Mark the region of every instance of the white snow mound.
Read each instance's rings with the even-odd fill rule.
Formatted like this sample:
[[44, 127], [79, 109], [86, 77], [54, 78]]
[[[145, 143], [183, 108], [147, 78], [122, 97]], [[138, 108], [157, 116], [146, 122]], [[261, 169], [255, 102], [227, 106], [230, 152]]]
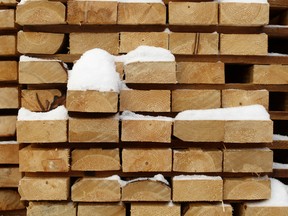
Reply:
[[173, 118], [161, 116], [155, 116], [143, 115], [137, 114], [133, 112], [129, 111], [125, 111], [119, 116], [120, 120], [150, 120], [167, 121], [173, 121]]

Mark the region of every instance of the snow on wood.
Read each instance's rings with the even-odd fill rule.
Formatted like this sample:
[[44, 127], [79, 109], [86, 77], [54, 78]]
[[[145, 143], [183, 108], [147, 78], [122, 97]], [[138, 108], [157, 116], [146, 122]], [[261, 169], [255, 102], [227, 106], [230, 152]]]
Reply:
[[277, 134], [273, 134], [273, 140], [276, 141], [288, 141], [288, 136]]
[[288, 164], [278, 163], [274, 162], [273, 165], [273, 169], [288, 169]]
[[155, 116], [145, 115], [137, 114], [133, 112], [129, 111], [124, 111], [120, 116], [120, 120], [147, 120], [164, 121], [173, 121], [173, 118], [161, 116]]

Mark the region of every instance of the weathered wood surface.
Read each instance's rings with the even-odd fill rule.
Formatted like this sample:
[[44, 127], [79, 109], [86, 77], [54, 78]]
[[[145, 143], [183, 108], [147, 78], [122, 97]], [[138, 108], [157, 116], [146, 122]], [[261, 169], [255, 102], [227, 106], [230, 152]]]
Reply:
[[166, 204], [160, 204], [152, 203], [154, 204], [147, 203], [149, 204], [143, 203], [132, 203], [130, 213], [131, 211], [131, 216], [144, 216], [142, 215], [149, 216], [158, 216], [162, 215], [169, 216], [180, 216], [181, 214], [181, 206], [176, 204], [171, 206], [170, 206]]
[[0, 56], [7, 56], [16, 55], [16, 36], [14, 35], [0, 35], [0, 45], [1, 43], [0, 50]]
[[1, 88], [0, 89], [0, 109], [18, 109], [19, 107], [19, 92], [18, 87], [3, 87]]
[[288, 207], [282, 206], [284, 207], [278, 206], [255, 206], [245, 205], [245, 204], [240, 206], [239, 216], [259, 216], [257, 215], [266, 216], [270, 216], [275, 215], [280, 216], [284, 216], [288, 215]]
[[288, 84], [288, 66], [286, 65], [253, 65], [250, 69], [250, 78], [252, 83], [255, 84]]
[[19, 181], [21, 178], [21, 174], [18, 167], [1, 167], [0, 170], [0, 188], [7, 188], [18, 187]]
[[15, 0], [0, 0], [0, 3], [1, 5], [14, 6], [19, 3]]
[[18, 154], [19, 148], [19, 144], [6, 143], [1, 143], [0, 146], [0, 164], [19, 164], [19, 158]]
[[111, 204], [105, 203], [107, 204], [97, 203], [98, 204], [90, 203], [79, 203], [78, 206], [78, 212], [77, 216], [104, 216], [102, 215], [109, 216], [125, 216], [126, 214], [126, 212], [125, 205], [117, 204]]
[[203, 215], [220, 216], [232, 216], [232, 214], [233, 210], [231, 205], [229, 204], [223, 204], [225, 205], [220, 204], [216, 204], [200, 203], [192, 203], [188, 205], [186, 210], [183, 216], [199, 216]]
[[17, 116], [0, 116], [0, 137], [10, 137], [15, 135], [16, 131], [16, 126]]
[[71, 202], [70, 203], [46, 202], [29, 202], [29, 206], [27, 208], [27, 216], [72, 216], [76, 216], [77, 214], [77, 210], [76, 205]]
[[0, 61], [0, 81], [2, 82], [13, 81], [13, 82], [17, 81], [18, 77], [18, 63], [15, 61]]
[[16, 210], [21, 209], [25, 209], [25, 208], [24, 204], [20, 201], [20, 196], [16, 191], [12, 190], [0, 190], [0, 211]]
[[15, 10], [11, 9], [1, 9], [0, 12], [0, 29], [13, 29], [15, 26]]

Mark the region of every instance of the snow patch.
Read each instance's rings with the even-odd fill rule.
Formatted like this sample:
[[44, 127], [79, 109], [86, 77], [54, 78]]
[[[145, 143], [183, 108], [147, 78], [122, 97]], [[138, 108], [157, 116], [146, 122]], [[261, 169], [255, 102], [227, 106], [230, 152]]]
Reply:
[[273, 134], [273, 140], [276, 141], [288, 141], [288, 136], [277, 134]]
[[173, 33], [172, 32], [169, 28], [164, 28], [166, 29], [162, 32], [169, 34]]
[[273, 53], [268, 53], [268, 56], [288, 56], [288, 54], [277, 53], [271, 52]]
[[21, 55], [20, 58], [20, 60], [18, 61], [23, 62], [29, 62], [33, 61], [31, 62], [41, 61], [39, 62], [43, 61], [41, 62], [45, 61], [52, 62], [50, 61], [57, 62], [58, 62], [62, 64], [67, 71], [68, 69], [68, 65], [61, 61], [62, 60], [54, 59], [46, 59], [31, 57], [23, 55]]
[[214, 176], [198, 175], [178, 175], [180, 176], [175, 176], [174, 175], [173, 180], [221, 180], [223, 179], [219, 176]]
[[145, 180], [156, 181], [161, 182], [167, 185], [169, 185], [169, 183], [164, 177], [162, 174], [158, 174], [153, 177], [151, 178], [144, 177], [133, 179], [129, 181], [122, 181], [121, 187], [125, 187], [127, 184], [139, 181], [147, 181]]
[[18, 144], [18, 142], [16, 141], [0, 141], [0, 145], [6, 145], [10, 144], [8, 145], [13, 144], [11, 145], [15, 144]]
[[288, 169], [288, 164], [279, 163], [273, 162], [273, 169]]
[[155, 116], [143, 115], [137, 114], [133, 112], [129, 111], [124, 111], [120, 116], [120, 120], [149, 120], [166, 121], [173, 121], [173, 118], [161, 116]]

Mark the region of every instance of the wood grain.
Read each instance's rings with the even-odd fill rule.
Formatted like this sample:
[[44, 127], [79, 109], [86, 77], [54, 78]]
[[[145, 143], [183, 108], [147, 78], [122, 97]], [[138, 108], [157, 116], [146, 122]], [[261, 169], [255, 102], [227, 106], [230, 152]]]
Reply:
[[19, 94], [18, 87], [3, 87], [1, 88], [0, 89], [0, 109], [18, 109], [19, 107]]
[[19, 157], [18, 153], [19, 149], [19, 144], [13, 144], [8, 143], [6, 144], [0, 144], [0, 164], [19, 164]]
[[3, 10], [3, 8], [0, 12], [0, 29], [13, 29], [15, 26], [15, 10], [11, 9], [7, 9]]
[[38, 215], [45, 216], [74, 216], [78, 215], [75, 213], [77, 212], [76, 205], [70, 202], [69, 203], [47, 202], [29, 202], [29, 206], [27, 208], [27, 216], [40, 216]]
[[0, 190], [0, 211], [5, 211], [14, 210], [25, 209], [25, 208], [24, 204], [20, 201], [20, 197], [18, 193], [16, 191], [12, 190]]
[[17, 81], [18, 77], [18, 63], [15, 61], [0, 61], [0, 79], [1, 83], [3, 80], [4, 82], [9, 81]]
[[102, 215], [109, 216], [125, 216], [126, 214], [126, 209], [125, 205], [118, 204], [98, 203], [79, 203], [78, 206], [78, 212], [77, 216], [104, 216]]
[[251, 78], [251, 82], [255, 84], [275, 84], [279, 85], [284, 84], [288, 84], [288, 66], [286, 65], [255, 65], [250, 68]]
[[191, 203], [193, 204], [189, 204], [186, 211], [183, 216], [197, 216], [206, 215], [228, 216], [232, 216], [233, 209], [231, 205], [230, 204], [226, 204], [222, 206], [221, 204], [217, 204], [199, 203]]
[[0, 188], [10, 188], [14, 187], [17, 188], [19, 183], [19, 181], [21, 178], [21, 174], [18, 167], [1, 167], [0, 170]]
[[166, 204], [162, 204], [152, 203], [154, 204], [147, 203], [149, 204], [143, 203], [132, 203], [130, 213], [131, 211], [131, 216], [144, 216], [142, 215], [149, 216], [159, 216], [163, 215], [168, 216], [180, 216], [181, 214], [181, 206], [176, 204], [172, 206], [170, 206]]
[[17, 116], [0, 116], [0, 136], [3, 137], [10, 137], [15, 135], [16, 131], [16, 122]]
[[5, 56], [16, 55], [16, 36], [14, 35], [0, 35], [0, 45], [1, 43], [0, 50], [0, 56]]

